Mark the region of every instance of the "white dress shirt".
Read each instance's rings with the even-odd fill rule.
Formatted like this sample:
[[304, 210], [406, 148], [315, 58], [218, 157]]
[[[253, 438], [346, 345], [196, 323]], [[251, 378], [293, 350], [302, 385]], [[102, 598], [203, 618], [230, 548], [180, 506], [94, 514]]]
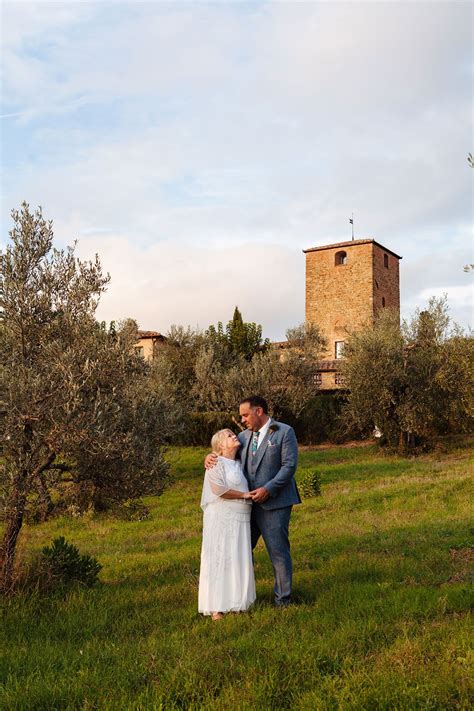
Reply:
[[266, 435], [271, 424], [272, 420], [270, 417], [265, 424], [258, 430], [259, 434], [259, 436], [257, 442], [257, 451], [260, 446], [261, 443]]

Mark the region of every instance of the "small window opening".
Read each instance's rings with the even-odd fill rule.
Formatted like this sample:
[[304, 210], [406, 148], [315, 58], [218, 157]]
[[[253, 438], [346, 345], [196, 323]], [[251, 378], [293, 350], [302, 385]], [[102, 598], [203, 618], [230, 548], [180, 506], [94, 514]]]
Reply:
[[389, 259], [387, 254], [384, 254], [384, 267], [387, 268], [389, 267]]
[[386, 305], [385, 298], [385, 297], [382, 297], [382, 307], [386, 308], [385, 307]]
[[347, 254], [345, 251], [341, 251], [336, 253], [335, 258], [335, 265], [346, 265], [347, 263]]
[[342, 357], [343, 357], [344, 345], [344, 341], [336, 341], [335, 344], [335, 358], [338, 359]]

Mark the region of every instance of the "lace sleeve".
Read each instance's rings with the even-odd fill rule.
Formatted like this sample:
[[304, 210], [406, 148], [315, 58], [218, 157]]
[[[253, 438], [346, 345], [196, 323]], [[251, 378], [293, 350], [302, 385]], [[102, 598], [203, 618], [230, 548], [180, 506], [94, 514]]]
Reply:
[[228, 483], [224, 466], [221, 461], [218, 461], [216, 465], [210, 469], [206, 470], [204, 480], [201, 501], [201, 508], [204, 510], [207, 505], [213, 502], [232, 488]]

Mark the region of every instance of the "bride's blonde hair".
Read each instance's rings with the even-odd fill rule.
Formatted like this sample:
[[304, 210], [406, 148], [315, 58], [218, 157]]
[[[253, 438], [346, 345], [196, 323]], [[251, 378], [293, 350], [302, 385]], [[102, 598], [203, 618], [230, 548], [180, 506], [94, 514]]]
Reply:
[[221, 444], [225, 434], [233, 431], [228, 428], [220, 430], [213, 435], [211, 441], [211, 447], [212, 451], [218, 454], [222, 453], [222, 444]]

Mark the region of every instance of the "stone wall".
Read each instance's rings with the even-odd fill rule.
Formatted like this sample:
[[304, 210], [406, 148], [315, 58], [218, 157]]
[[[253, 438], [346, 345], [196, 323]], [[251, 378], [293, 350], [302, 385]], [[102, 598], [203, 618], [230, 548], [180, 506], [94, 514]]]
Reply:
[[[306, 253], [306, 321], [318, 326], [328, 341], [327, 350], [323, 357], [330, 359], [335, 358], [335, 341], [346, 341], [351, 331], [360, 330], [364, 325], [373, 323], [374, 306], [373, 277], [373, 247], [371, 242], [360, 244], [356, 243], [348, 245], [344, 243], [330, 248], [318, 249]], [[347, 255], [347, 263], [335, 265], [336, 254], [344, 250]]]
[[[385, 302], [385, 308], [391, 308], [400, 311], [399, 267], [399, 260], [396, 256], [385, 250], [380, 246], [374, 243], [373, 248], [373, 293], [374, 313], [376, 314], [379, 309], [384, 308], [383, 299]], [[385, 254], [387, 257], [388, 267], [385, 266], [384, 261]]]

